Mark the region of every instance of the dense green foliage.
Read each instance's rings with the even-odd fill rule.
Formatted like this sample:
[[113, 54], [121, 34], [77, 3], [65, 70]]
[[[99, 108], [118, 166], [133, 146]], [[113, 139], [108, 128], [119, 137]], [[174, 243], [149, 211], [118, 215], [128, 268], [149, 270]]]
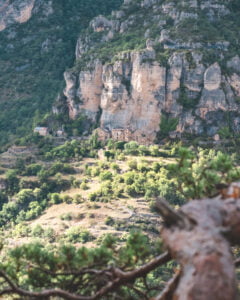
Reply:
[[[87, 295], [91, 294], [107, 283], [109, 279], [104, 274], [99, 278], [95, 273], [86, 271], [97, 266], [99, 270], [113, 266], [117, 266], [124, 270], [131, 270], [142, 264], [161, 252], [161, 243], [157, 242], [154, 244], [145, 236], [137, 232], [132, 232], [125, 240], [123, 244], [119, 248], [119, 240], [107, 234], [100, 243], [99, 247], [91, 249], [83, 248], [76, 248], [69, 244], [63, 245], [57, 248], [45, 247], [38, 243], [34, 243], [26, 245], [20, 246], [6, 253], [0, 263], [0, 269], [6, 271], [9, 275], [11, 279], [24, 288], [33, 287], [37, 289], [42, 288], [51, 288], [52, 286], [83, 295]], [[139, 299], [139, 295], [136, 291], [145, 290], [147, 283], [149, 297], [155, 295], [158, 289], [162, 288], [164, 283], [169, 277], [174, 265], [172, 263], [165, 267], [161, 267], [148, 274], [145, 278], [138, 279], [134, 285], [134, 289], [123, 287], [117, 290], [118, 297], [126, 299]], [[115, 299], [117, 293], [108, 295], [109, 299]], [[83, 272], [78, 272], [83, 269]], [[68, 276], [72, 272], [73, 274]]]
[[74, 58], [74, 51], [77, 38], [81, 31], [88, 26], [91, 19], [95, 16], [102, 13], [108, 14], [115, 8], [121, 4], [122, 0], [108, 0], [104, 1], [98, 0], [72, 0], [68, 1], [60, 0], [53, 0], [53, 13], [46, 17], [41, 10], [34, 15], [27, 23], [19, 25], [14, 25], [0, 33], [0, 62], [1, 66], [0, 75], [0, 84], [1, 88], [0, 103], [0, 145], [4, 145], [8, 141], [12, 139], [16, 136], [23, 136], [30, 131], [34, 125], [41, 124], [45, 114], [51, 110], [51, 107], [57, 95], [63, 87], [63, 73], [65, 69], [73, 64]]
[[170, 132], [176, 130], [177, 125], [180, 119], [171, 117], [168, 115], [162, 114], [161, 119], [161, 121], [159, 131], [157, 135], [157, 140], [159, 140], [159, 141], [164, 138], [168, 137]]

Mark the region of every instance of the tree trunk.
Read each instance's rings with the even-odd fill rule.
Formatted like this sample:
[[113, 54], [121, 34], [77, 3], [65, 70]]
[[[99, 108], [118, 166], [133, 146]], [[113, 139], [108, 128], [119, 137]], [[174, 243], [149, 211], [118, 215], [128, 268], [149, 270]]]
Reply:
[[[184, 206], [177, 214], [189, 221], [193, 226], [181, 226], [175, 223], [169, 224], [166, 215], [164, 217], [164, 226], [162, 230], [162, 235], [164, 242], [173, 258], [177, 260], [181, 266], [182, 273], [179, 282], [172, 298], [175, 300], [233, 300], [237, 299], [237, 288], [235, 274], [235, 268], [233, 256], [231, 252], [231, 246], [240, 244], [240, 200], [232, 198], [223, 200], [219, 198], [214, 199], [198, 200], [192, 201]], [[161, 206], [161, 203], [157, 205]]]

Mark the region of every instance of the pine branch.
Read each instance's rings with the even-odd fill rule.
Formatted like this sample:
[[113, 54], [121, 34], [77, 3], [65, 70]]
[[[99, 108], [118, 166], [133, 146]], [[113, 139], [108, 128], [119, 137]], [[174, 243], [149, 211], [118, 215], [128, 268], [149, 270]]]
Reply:
[[[149, 272], [166, 263], [171, 260], [171, 255], [167, 252], [165, 252], [144, 265], [135, 270], [131, 271], [125, 272], [117, 268], [112, 268], [110, 272], [109, 270], [107, 270], [108, 274], [111, 272], [113, 280], [108, 282], [105, 286], [100, 289], [95, 295], [91, 296], [84, 296], [78, 295], [59, 289], [51, 289], [38, 292], [27, 291], [21, 288], [14, 283], [8, 276], [4, 271], [0, 270], [0, 277], [2, 277], [8, 285], [9, 287], [1, 291], [0, 292], [0, 296], [8, 294], [17, 294], [21, 296], [27, 297], [38, 298], [61, 297], [68, 300], [92, 300], [99, 299], [109, 293], [116, 290], [121, 286], [134, 282], [138, 278], [146, 276]], [[85, 271], [90, 271], [89, 269]]]
[[170, 280], [167, 284], [163, 291], [157, 296], [151, 300], [167, 300], [172, 299], [173, 294], [178, 284], [180, 277], [180, 275], [181, 273], [179, 269], [174, 276]]

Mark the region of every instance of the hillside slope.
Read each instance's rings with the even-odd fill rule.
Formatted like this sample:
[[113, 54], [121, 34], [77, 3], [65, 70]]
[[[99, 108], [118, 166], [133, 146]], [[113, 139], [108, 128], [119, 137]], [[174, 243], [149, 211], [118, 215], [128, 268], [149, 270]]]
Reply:
[[203, 136], [216, 138], [227, 137], [240, 132], [239, 100], [240, 94], [239, 22], [239, 4], [236, 0], [226, 1], [208, 0], [204, 1], [190, 0], [173, 1], [155, 0], [125, 0], [120, 10], [113, 12], [111, 17], [98, 16], [92, 20], [86, 32], [79, 37], [76, 48], [76, 61], [74, 67], [65, 72], [66, 87], [63, 94], [54, 107], [54, 113], [60, 113], [67, 108], [70, 117], [74, 119], [83, 114], [94, 123], [100, 122], [98, 133], [102, 139], [111, 138], [128, 141], [133, 139], [141, 143], [151, 143], [169, 135], [173, 137], [188, 136]]
[[40, 0], [3, 0], [0, 5], [0, 117], [0, 145], [4, 145], [7, 141], [12, 140], [17, 136], [24, 136], [32, 130], [33, 123], [35, 124], [40, 123], [46, 113], [49, 112], [58, 92], [63, 86], [63, 71], [74, 63], [74, 50], [77, 37], [80, 31], [88, 26], [90, 20], [99, 13], [109, 13], [121, 3], [121, 0], [117, 1], [109, 0], [104, 1], [96, 0], [91, 0], [87, 1], [81, 0], [71, 0], [67, 1], [59, 0], [44, 1]]

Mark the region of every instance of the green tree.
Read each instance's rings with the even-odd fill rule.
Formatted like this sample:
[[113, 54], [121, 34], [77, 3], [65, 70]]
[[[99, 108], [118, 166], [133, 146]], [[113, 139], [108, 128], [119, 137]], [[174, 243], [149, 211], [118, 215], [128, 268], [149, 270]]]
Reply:
[[19, 178], [18, 178], [16, 170], [8, 170], [6, 173], [7, 190], [10, 195], [12, 195], [17, 192], [18, 192], [19, 188]]

